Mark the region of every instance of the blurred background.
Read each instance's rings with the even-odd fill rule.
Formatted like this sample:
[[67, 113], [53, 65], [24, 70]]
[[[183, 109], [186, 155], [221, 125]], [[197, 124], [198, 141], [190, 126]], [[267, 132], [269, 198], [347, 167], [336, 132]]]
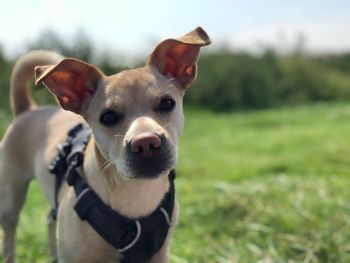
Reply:
[[[350, 182], [350, 36], [350, 2], [343, 0], [324, 1], [230, 0], [205, 1], [163, 0], [137, 1], [47, 0], [17, 1], [2, 2], [0, 13], [0, 133], [2, 135], [12, 119], [8, 99], [10, 74], [14, 63], [19, 56], [32, 49], [42, 48], [52, 50], [96, 64], [108, 75], [124, 69], [143, 65], [147, 57], [162, 39], [183, 35], [198, 26], [203, 27], [212, 38], [213, 44], [201, 50], [198, 78], [185, 97], [186, 126], [181, 143], [177, 182], [178, 196], [181, 208], [181, 219], [173, 241], [171, 256], [171, 262], [350, 262], [350, 211], [348, 186]], [[48, 209], [37, 185], [33, 183], [18, 232], [18, 262], [47, 262], [45, 218]], [[34, 96], [41, 104], [54, 103], [52, 96], [42, 87], [34, 88]]]

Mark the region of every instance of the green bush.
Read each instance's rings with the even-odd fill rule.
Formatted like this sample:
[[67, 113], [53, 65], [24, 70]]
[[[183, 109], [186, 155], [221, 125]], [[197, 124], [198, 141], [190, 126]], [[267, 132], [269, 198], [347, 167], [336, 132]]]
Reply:
[[216, 110], [225, 110], [251, 108], [263, 108], [288, 104], [298, 104], [312, 102], [339, 100], [350, 100], [350, 75], [343, 69], [350, 69], [350, 56], [344, 55], [339, 63], [331, 62], [324, 57], [314, 57], [299, 53], [284, 55], [278, 55], [272, 50], [267, 50], [260, 56], [247, 53], [238, 53], [227, 51], [219, 51], [215, 53], [203, 55], [199, 62], [199, 71], [198, 78], [188, 93], [186, 102], [191, 104], [198, 105]]

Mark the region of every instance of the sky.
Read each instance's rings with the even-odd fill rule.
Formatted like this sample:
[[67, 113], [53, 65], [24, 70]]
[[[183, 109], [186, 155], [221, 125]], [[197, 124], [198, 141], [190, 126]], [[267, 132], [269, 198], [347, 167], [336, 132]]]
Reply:
[[84, 31], [99, 49], [111, 49], [127, 55], [136, 55], [150, 53], [154, 45], [162, 39], [179, 36], [190, 31], [198, 26], [202, 26], [212, 38], [213, 43], [210, 49], [214, 49], [223, 45], [236, 49], [258, 50], [262, 47], [269, 45], [274, 46], [283, 51], [287, 51], [295, 47], [297, 40], [302, 34], [305, 49], [311, 52], [339, 52], [350, 51], [350, 0], [250, 0], [243, 1], [233, 0], [150, 0], [146, 1], [126, 0], [35, 0], [28, 1], [13, 0], [2, 2], [0, 12], [0, 45], [8, 56], [14, 56], [25, 50], [26, 45], [37, 38], [44, 30], [52, 30], [59, 33], [69, 43], [79, 31]]

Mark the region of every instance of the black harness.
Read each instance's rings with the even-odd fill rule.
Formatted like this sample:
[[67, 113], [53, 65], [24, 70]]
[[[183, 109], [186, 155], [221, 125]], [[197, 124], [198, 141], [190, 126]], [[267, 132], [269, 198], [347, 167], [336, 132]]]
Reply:
[[89, 186], [80, 174], [84, 159], [84, 152], [87, 144], [91, 136], [91, 130], [85, 125], [79, 124], [71, 129], [68, 133], [68, 137], [66, 141], [58, 146], [58, 154], [56, 158], [49, 168], [51, 173], [55, 174], [55, 208], [53, 208], [51, 214], [54, 219], [57, 219], [58, 203], [58, 193], [65, 177], [68, 184], [73, 187], [77, 198], [74, 208], [80, 219], [88, 222], [93, 229], [103, 237], [106, 241], [120, 252], [123, 256], [122, 263], [137, 263], [149, 260], [158, 252], [164, 243], [170, 226], [174, 204], [175, 194], [174, 182], [175, 176], [175, 171], [170, 171], [169, 176], [170, 188], [157, 208], [149, 215], [145, 217], [135, 219], [131, 219], [122, 215], [103, 202], [95, 192]]

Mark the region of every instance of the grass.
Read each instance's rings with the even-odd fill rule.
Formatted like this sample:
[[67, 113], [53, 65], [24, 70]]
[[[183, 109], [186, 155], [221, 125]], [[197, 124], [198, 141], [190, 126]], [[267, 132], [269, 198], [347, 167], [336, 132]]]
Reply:
[[[322, 104], [308, 106], [253, 112], [217, 114], [200, 110], [187, 110], [185, 130], [181, 143], [176, 183], [178, 199], [181, 207], [181, 217], [172, 242], [171, 261], [175, 263], [228, 262], [350, 262], [350, 190], [350, 106], [342, 104], [331, 105]], [[32, 183], [27, 203], [22, 214], [18, 234], [18, 262], [48, 262], [46, 239], [45, 218], [49, 209], [45, 203], [37, 183]]]

